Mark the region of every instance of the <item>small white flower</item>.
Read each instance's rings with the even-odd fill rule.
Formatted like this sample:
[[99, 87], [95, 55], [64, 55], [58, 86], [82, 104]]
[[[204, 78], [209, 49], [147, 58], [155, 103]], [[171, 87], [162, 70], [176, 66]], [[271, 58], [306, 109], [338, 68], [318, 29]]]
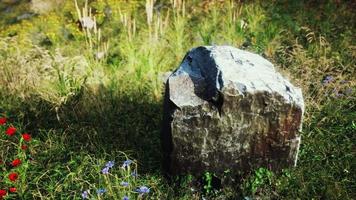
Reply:
[[86, 28], [90, 29], [94, 28], [95, 24], [95, 22], [89, 17], [83, 17], [82, 20], [82, 24], [84, 28]]
[[247, 28], [247, 23], [243, 20], [241, 20], [240, 23], [240, 28], [243, 29]]
[[105, 56], [105, 52], [97, 52], [96, 54], [96, 58], [99, 60], [103, 58]]

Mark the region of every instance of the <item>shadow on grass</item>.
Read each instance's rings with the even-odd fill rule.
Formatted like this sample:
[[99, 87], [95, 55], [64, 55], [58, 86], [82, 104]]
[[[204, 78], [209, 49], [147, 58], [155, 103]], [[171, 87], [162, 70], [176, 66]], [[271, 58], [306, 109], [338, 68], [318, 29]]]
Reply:
[[30, 132], [43, 141], [47, 139], [48, 135], [44, 134], [50, 130], [54, 130], [58, 133], [66, 134], [65, 152], [70, 153], [81, 152], [85, 151], [89, 154], [105, 154], [114, 157], [109, 159], [115, 159], [116, 154], [120, 151], [128, 153], [130, 157], [137, 159], [142, 172], [153, 172], [160, 169], [161, 157], [160, 130], [163, 106], [161, 101], [153, 99], [148, 90], [131, 90], [128, 92], [117, 92], [103, 86], [99, 86], [95, 88], [91, 87], [83, 87], [81, 91], [76, 95], [72, 97], [64, 104], [58, 107], [38, 97], [32, 97], [22, 101], [16, 97], [7, 97], [8, 100], [20, 102], [15, 105], [9, 103], [9, 107], [3, 106], [0, 111], [9, 113], [10, 118], [14, 120], [22, 116], [25, 129]]

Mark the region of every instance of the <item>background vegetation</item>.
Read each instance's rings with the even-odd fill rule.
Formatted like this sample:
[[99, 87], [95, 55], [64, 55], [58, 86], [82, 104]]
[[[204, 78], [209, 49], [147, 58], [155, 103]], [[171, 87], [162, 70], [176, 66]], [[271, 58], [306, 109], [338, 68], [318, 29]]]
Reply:
[[[356, 89], [355, 2], [342, 0], [310, 1], [282, 0], [278, 1], [178, 0], [164, 1], [92, 0], [86, 5], [84, 1], [67, 1], [57, 1], [56, 6], [41, 7], [29, 2], [5, 0], [0, 2], [0, 117], [7, 117], [9, 123], [32, 134], [33, 140], [29, 151], [31, 158], [18, 186], [18, 192], [5, 197], [5, 199], [81, 199], [83, 191], [90, 190], [90, 199], [123, 199], [125, 194], [131, 199], [350, 199], [356, 197], [356, 162], [355, 157], [356, 125]], [[211, 186], [211, 178], [209, 174], [203, 178], [187, 176], [174, 178], [171, 182], [163, 178], [160, 169], [161, 152], [159, 135], [162, 112], [163, 73], [175, 69], [189, 49], [201, 45], [230, 45], [258, 53], [268, 59], [296, 85], [302, 88], [306, 104], [306, 109], [298, 167], [275, 174], [262, 167], [240, 181], [235, 180], [219, 189]], [[0, 132], [0, 160], [9, 161], [15, 158], [10, 156], [5, 146], [10, 144], [5, 135]], [[115, 161], [115, 166], [109, 175], [104, 175], [100, 170], [108, 160]], [[134, 189], [142, 185], [150, 188], [149, 194], [141, 194]], [[134, 161], [130, 169], [120, 167], [127, 157]], [[96, 194], [96, 190], [102, 188], [108, 190], [103, 194]], [[121, 181], [129, 182], [130, 188], [120, 185]], [[138, 177], [129, 175], [137, 169]], [[84, 20], [96, 27], [83, 24]], [[0, 182], [0, 188], [5, 187], [4, 182]], [[38, 0], [37, 5], [46, 5]]]

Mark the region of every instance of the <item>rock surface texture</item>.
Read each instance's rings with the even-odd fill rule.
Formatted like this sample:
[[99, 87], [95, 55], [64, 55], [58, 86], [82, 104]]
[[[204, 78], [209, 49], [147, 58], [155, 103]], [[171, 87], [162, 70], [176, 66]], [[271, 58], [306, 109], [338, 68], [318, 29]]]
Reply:
[[205, 171], [213, 172], [219, 175], [228, 169], [235, 173], [244, 173], [259, 167], [267, 167], [275, 171], [287, 167], [296, 165], [298, 151], [301, 140], [299, 133], [301, 129], [304, 105], [301, 89], [295, 87], [278, 73], [270, 62], [258, 55], [229, 46], [204, 46], [195, 48], [188, 52], [178, 69], [170, 75], [166, 83], [164, 105], [164, 116], [162, 134], [162, 140], [164, 156], [163, 166], [169, 174], [201, 174]]

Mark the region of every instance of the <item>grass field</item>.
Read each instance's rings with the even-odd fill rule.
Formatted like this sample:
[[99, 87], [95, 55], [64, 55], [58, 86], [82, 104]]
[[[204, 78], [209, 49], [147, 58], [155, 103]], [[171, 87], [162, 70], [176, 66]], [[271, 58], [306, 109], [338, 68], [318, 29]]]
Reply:
[[[86, 5], [83, 0], [62, 1], [49, 12], [38, 14], [32, 10], [27, 0], [12, 4], [7, 0], [0, 3], [0, 199], [82, 199], [86, 196], [90, 199], [261, 199], [353, 199], [356, 195], [356, 73], [355, 2], [339, 0], [311, 1], [303, 0], [257, 1], [191, 0], [145, 0], [140, 1], [116, 0], [92, 0]], [[175, 69], [189, 49], [201, 45], [230, 45], [260, 54], [272, 62], [292, 83], [302, 88], [306, 107], [299, 158], [297, 167], [275, 174], [262, 167], [239, 181], [227, 176], [230, 183], [219, 189], [213, 188], [210, 173], [202, 172], [203, 178], [189, 176], [175, 177], [170, 180], [165, 179], [161, 172], [160, 126], [162, 117], [163, 83], [161, 79], [163, 73]], [[31, 139], [21, 137], [21, 133], [31, 133]], [[20, 159], [22, 164], [13, 164], [14, 159]], [[17, 129], [12, 136], [11, 125]], [[16, 172], [18, 177], [8, 176]]]

